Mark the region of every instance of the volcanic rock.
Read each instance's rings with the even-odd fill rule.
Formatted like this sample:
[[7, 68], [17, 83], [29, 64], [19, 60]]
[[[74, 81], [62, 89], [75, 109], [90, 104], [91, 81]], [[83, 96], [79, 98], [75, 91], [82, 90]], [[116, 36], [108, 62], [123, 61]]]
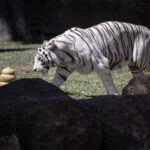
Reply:
[[89, 99], [80, 100], [79, 103], [81, 103], [81, 107], [82, 109], [92, 122], [94, 122], [97, 126], [101, 126], [103, 137], [102, 145], [100, 149], [101, 150], [149, 150], [150, 148], [150, 127], [149, 129], [150, 123], [150, 95], [136, 95], [132, 96], [126, 95], [128, 96], [100, 96], [95, 98]]
[[129, 95], [144, 94], [150, 94], [150, 75], [140, 75], [136, 77], [132, 79], [131, 79], [127, 85], [128, 86], [125, 86], [122, 92], [123, 95]]
[[[72, 99], [68, 96], [62, 91], [56, 87], [40, 79], [23, 79], [14, 82], [8, 85], [0, 87], [0, 125], [0, 139], [4, 139], [0, 143], [0, 150], [19, 150], [20, 147], [23, 150], [92, 150], [97, 150], [101, 147], [102, 139], [102, 135], [101, 128], [96, 126], [95, 123], [91, 122], [81, 109], [79, 103]], [[13, 144], [15, 140], [20, 143]]]

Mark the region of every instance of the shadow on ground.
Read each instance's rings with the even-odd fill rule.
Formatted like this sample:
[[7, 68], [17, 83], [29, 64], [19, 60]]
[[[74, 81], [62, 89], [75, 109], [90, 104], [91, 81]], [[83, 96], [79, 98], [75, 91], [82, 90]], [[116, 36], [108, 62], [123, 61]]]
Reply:
[[6, 49], [0, 49], [0, 53], [7, 52], [22, 51], [32, 50], [30, 49], [32, 48], [10, 48]]

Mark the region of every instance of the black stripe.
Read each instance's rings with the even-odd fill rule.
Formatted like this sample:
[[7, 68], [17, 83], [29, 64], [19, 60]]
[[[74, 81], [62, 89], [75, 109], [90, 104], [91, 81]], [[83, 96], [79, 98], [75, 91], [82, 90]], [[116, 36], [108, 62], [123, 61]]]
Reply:
[[91, 70], [94, 70], [94, 66], [92, 60], [90, 58], [91, 66]]
[[70, 36], [74, 41], [75, 43], [76, 39], [73, 35], [69, 34], [67, 35]]
[[52, 57], [51, 52], [48, 52], [49, 57], [50, 55], [51, 61], [55, 62], [54, 61]]
[[63, 51], [67, 56], [71, 58], [72, 63], [75, 63], [75, 59], [74, 58], [69, 52]]
[[132, 25], [133, 24], [129, 24], [132, 30], [134, 41], [136, 37], [135, 34], [134, 29]]
[[[149, 60], [146, 50], [148, 49], [148, 44], [147, 46], [146, 41], [149, 39], [144, 40], [146, 38], [142, 38], [143, 40], [142, 40], [144, 44], [143, 50], [143, 54], [141, 58], [144, 58], [144, 60]], [[142, 68], [146, 68], [146, 63], [144, 63], [142, 67]]]
[[127, 37], [127, 41], [129, 41], [125, 44], [127, 45], [126, 54], [126, 60], [128, 60], [129, 53], [128, 55], [128, 53], [130, 49], [129, 42], [130, 44], [131, 45], [130, 41], [131, 43], [131, 41], [129, 33], [128, 34], [127, 24], [122, 23], [122, 27], [123, 26]]
[[91, 49], [88, 43], [81, 35], [74, 31], [75, 30], [70, 29], [71, 32], [76, 34], [77, 35], [86, 43], [90, 50], [91, 50]]
[[92, 42], [92, 41], [91, 37], [87, 34], [85, 30], [82, 30], [82, 32], [76, 28], [75, 30], [79, 32], [82, 36], [86, 37], [88, 40]]
[[103, 47], [106, 47], [103, 36], [99, 29], [98, 30], [97, 26], [92, 27], [98, 32], [101, 38], [103, 43]]
[[59, 73], [58, 72], [59, 77], [64, 81], [68, 80], [67, 79], [67, 77]]
[[93, 26], [93, 27], [98, 33], [102, 41], [102, 45], [103, 49], [102, 47], [103, 54], [106, 58], [107, 57], [107, 53], [105, 49], [106, 46], [105, 43], [103, 36], [100, 30], [98, 30], [100, 29], [96, 27], [98, 26]]
[[109, 36], [111, 36], [111, 34], [108, 28], [107, 28], [105, 23], [101, 24], [101, 25], [105, 31], [106, 31]]
[[44, 54], [44, 55], [46, 59], [46, 61], [50, 61], [48, 59], [48, 55], [46, 54]]
[[137, 38], [135, 42], [136, 46], [136, 59], [135, 64], [137, 64], [137, 59], [138, 53], [138, 49]]
[[[98, 41], [96, 37], [95, 39], [95, 35], [93, 30], [92, 29], [94, 28], [89, 28], [88, 30], [92, 36], [96, 44], [98, 44], [99, 48], [100, 50], [101, 48], [101, 51], [105, 57], [105, 51], [102, 50], [104, 49], [102, 49], [100, 44], [99, 41], [99, 39]], [[96, 49], [97, 54], [99, 55], [97, 51]]]
[[122, 47], [125, 58], [126, 56], [125, 49], [126, 51], [126, 49], [124, 41], [123, 36], [121, 29], [117, 23], [118, 22], [113, 22], [114, 26], [117, 30], [119, 30], [121, 42]]
[[133, 44], [131, 36], [131, 32], [129, 32], [129, 30], [128, 26], [131, 27], [131, 25], [129, 23], [127, 27], [129, 36], [131, 48], [133, 49]]
[[67, 67], [63, 66], [58, 66], [61, 68], [64, 70], [65, 70], [70, 73], [73, 71], [70, 71]]
[[[70, 36], [73, 40], [72, 40], [73, 46], [74, 46], [74, 50], [77, 51], [77, 55], [79, 60], [79, 64], [82, 61], [80, 60], [79, 53], [78, 53], [78, 49], [76, 49], [76, 47], [75, 47], [75, 41], [76, 41], [76, 38], [72, 35], [71, 34], [67, 34], [67, 36], [65, 36], [69, 38]], [[74, 33], [73, 33], [74, 34]], [[69, 36], [69, 37], [68, 36]]]
[[139, 32], [139, 27], [138, 29], [137, 25], [134, 26], [136, 30], [136, 36], [137, 36]]
[[109, 26], [109, 28], [112, 33], [112, 35], [115, 35], [115, 33], [110, 24], [109, 23], [109, 22], [104, 23]]
[[[122, 60], [123, 58], [122, 54], [121, 54], [121, 51], [119, 47], [119, 43], [118, 43], [118, 40], [115, 38], [115, 32], [114, 29], [112, 29], [111, 25], [108, 22], [107, 24], [110, 28], [112, 32], [112, 35], [113, 35], [115, 42], [117, 46], [116, 46], [119, 54], [119, 60], [118, 61]], [[113, 26], [118, 30], [113, 22], [112, 22]], [[122, 46], [122, 43], [121, 43], [121, 46]], [[123, 49], [123, 46], [122, 49]], [[121, 42], [122, 42], [122, 41]]]
[[82, 63], [83, 61], [82, 65], [85, 66], [86, 66], [83, 56], [82, 58]]
[[[143, 56], [144, 51], [144, 47], [142, 47], [143, 50], [140, 56], [142, 58], [143, 58], [141, 62], [140, 60], [139, 68], [143, 68], [142, 67], [145, 62], [143, 61], [145, 60]], [[141, 34], [139, 38], [140, 41], [138, 42], [142, 43], [143, 41], [143, 36]], [[146, 55], [145, 54], [145, 56], [146, 56]], [[148, 60], [148, 59], [147, 58], [147, 60]]]
[[[115, 33], [114, 30], [111, 27], [109, 23], [106, 23], [109, 26], [110, 32], [114, 40], [114, 42], [117, 52], [119, 54], [119, 58], [122, 59], [121, 57], [122, 57], [119, 46], [118, 41], [116, 40], [116, 38], [115, 38]], [[106, 27], [107, 28], [107, 27]], [[108, 30], [108, 29], [107, 30]]]
[[53, 67], [55, 66], [54, 61], [51, 61], [52, 68]]
[[66, 44], [71, 44], [65, 41], [60, 40], [56, 40], [56, 42]]
[[[115, 47], [117, 51], [117, 56], [120, 56], [118, 57], [117, 58], [116, 56], [114, 51], [113, 55], [115, 55], [114, 59], [115, 57], [115, 61], [119, 61], [116, 59], [118, 58], [118, 59], [122, 56], [121, 55], [118, 43], [116, 39], [114, 34], [111, 32], [111, 29], [110, 24], [109, 26], [107, 23], [103, 25], [105, 29], [106, 29], [109, 34], [109, 35], [113, 37]], [[107, 24], [109, 27], [108, 29]]]
[[[89, 41], [89, 44], [90, 42], [93, 48], [94, 48], [96, 53], [98, 54], [96, 55], [100, 57], [98, 51], [97, 53], [97, 49], [95, 47], [93, 43], [93, 39], [88, 35], [88, 31], [82, 30], [82, 31]], [[77, 29], [77, 31], [78, 31], [78, 30]], [[81, 34], [82, 34], [82, 33], [81, 32]]]
[[[105, 32], [106, 31], [104, 27], [102, 25], [102, 30], [101, 30], [104, 34], [105, 40], [107, 45], [105, 45], [106, 47], [104, 48], [108, 47], [109, 55], [107, 56], [110, 62], [111, 65], [113, 62], [113, 53], [112, 52], [108, 41], [109, 41]], [[104, 31], [103, 32], [103, 30], [104, 30]]]
[[64, 35], [67, 39], [71, 41], [74, 47], [75, 50], [75, 45], [73, 40], [66, 35], [64, 33]]
[[99, 45], [99, 49], [101, 47], [99, 43], [95, 37], [95, 35], [92, 29], [90, 28], [88, 29], [92, 36], [96, 44], [97, 43]]
[[89, 49], [95, 58], [97, 62], [98, 62], [98, 61], [92, 51], [92, 50], [89, 45], [87, 41], [78, 33], [71, 29], [70, 30], [71, 32], [79, 36], [87, 45]]
[[[97, 55], [97, 56], [101, 57], [100, 54], [99, 50], [98, 52], [94, 44], [92, 43], [94, 43], [93, 40], [94, 38], [94, 40], [97, 46], [97, 43], [95, 37], [92, 36], [89, 36], [89, 33], [90, 33], [92, 33], [88, 31], [90, 30], [85, 30], [87, 31], [84, 30], [83, 32], [89, 40], [89, 44], [90, 42], [93, 48], [94, 48]], [[91, 34], [90, 34], [90, 35], [93, 35]], [[92, 38], [92, 37], [93, 37], [93, 38]]]
[[131, 35], [129, 31], [129, 27], [128, 29], [129, 24], [124, 24], [125, 29], [127, 34], [128, 40], [128, 44], [129, 42], [132, 49], [132, 44]]
[[[83, 29], [82, 32], [76, 28], [75, 27], [75, 31], [79, 32], [83, 37], [86, 37], [91, 43], [91, 40], [89, 36], [87, 36], [87, 35], [84, 31]], [[88, 45], [89, 45], [88, 42], [84, 39]], [[89, 46], [89, 47], [90, 47], [91, 46]], [[94, 47], [94, 46], [93, 45], [93, 47]], [[90, 49], [91, 51], [91, 48]]]

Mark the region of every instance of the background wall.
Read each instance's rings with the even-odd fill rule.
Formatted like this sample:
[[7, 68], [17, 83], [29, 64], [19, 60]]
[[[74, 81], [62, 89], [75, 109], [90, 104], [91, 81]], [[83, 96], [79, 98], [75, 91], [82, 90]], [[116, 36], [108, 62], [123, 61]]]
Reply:
[[76, 26], [84, 28], [97, 24], [103, 21], [111, 20], [115, 20], [128, 22], [145, 25], [145, 26], [150, 27], [150, 0], [0, 0], [0, 41], [18, 40], [23, 41], [39, 41], [43, 40], [48, 39], [56, 35], [61, 33], [67, 29], [71, 27]]

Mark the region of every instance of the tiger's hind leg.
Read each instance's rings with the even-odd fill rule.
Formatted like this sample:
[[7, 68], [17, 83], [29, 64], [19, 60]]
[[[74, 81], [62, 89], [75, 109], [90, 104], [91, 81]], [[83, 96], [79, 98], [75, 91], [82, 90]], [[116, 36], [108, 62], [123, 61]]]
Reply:
[[111, 72], [109, 68], [110, 67], [108, 67], [101, 63], [99, 63], [98, 65], [97, 63], [95, 70], [100, 77], [105, 88], [106, 88], [107, 94], [112, 95], [118, 95], [118, 93], [114, 84], [113, 81], [111, 74]]
[[142, 70], [138, 68], [135, 64], [129, 64], [128, 66], [133, 76], [135, 77], [139, 75], [143, 75], [144, 74]]

